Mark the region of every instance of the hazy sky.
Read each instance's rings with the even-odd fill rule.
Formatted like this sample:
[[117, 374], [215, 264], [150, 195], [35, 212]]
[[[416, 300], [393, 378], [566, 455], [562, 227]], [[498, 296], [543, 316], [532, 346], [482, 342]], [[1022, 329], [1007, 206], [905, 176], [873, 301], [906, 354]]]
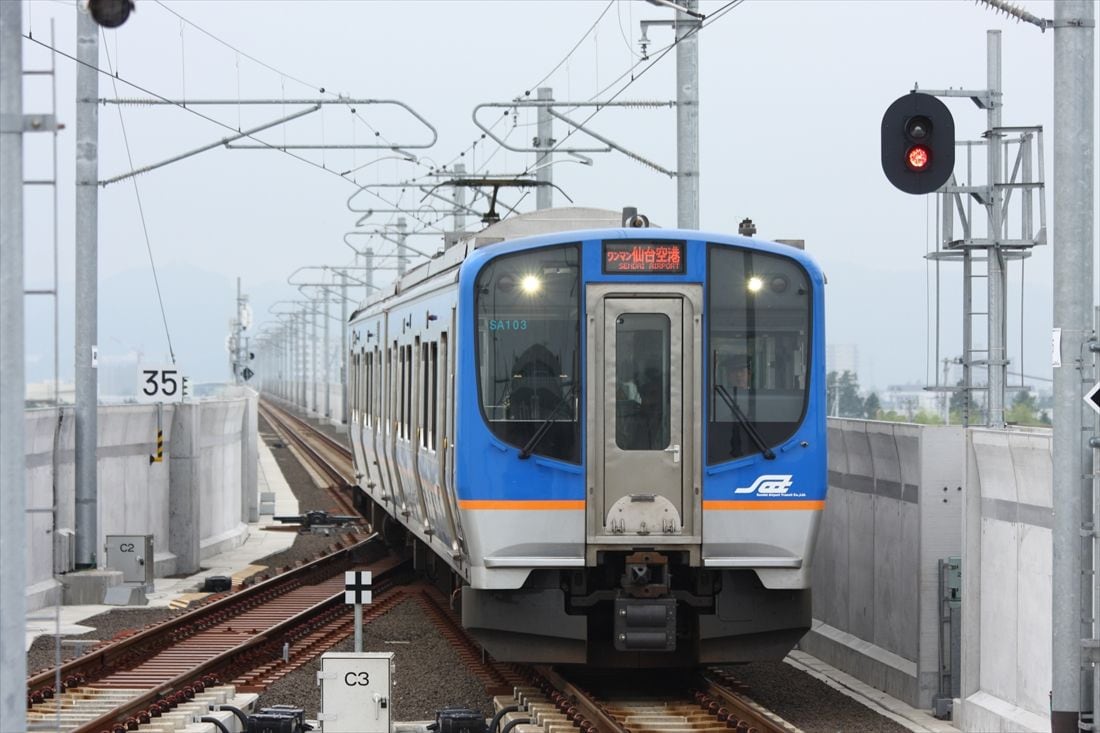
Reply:
[[[347, 201], [360, 185], [426, 178], [430, 167], [465, 161], [468, 168], [491, 174], [520, 173], [534, 158], [480, 139], [470, 116], [476, 104], [511, 100], [543, 81], [559, 100], [587, 101], [639, 60], [640, 19], [671, 19], [672, 11], [636, 1], [352, 2], [217, 2], [137, 0], [137, 11], [122, 28], [102, 34], [100, 67], [117, 70], [119, 81], [100, 76], [100, 97], [145, 97], [123, 80], [170, 99], [270, 99], [268, 106], [121, 107], [134, 166], [154, 163], [211, 142], [303, 108], [281, 100], [346, 97], [401, 100], [438, 129], [438, 141], [413, 163], [389, 159], [359, 169], [354, 183], [335, 174], [393, 155], [385, 151], [294, 151], [315, 166], [273, 150], [213, 150], [136, 178], [153, 255], [161, 277], [207, 271], [225, 280], [202, 279], [165, 294], [168, 325], [176, 342], [185, 331], [204, 335], [197, 349], [221, 350], [238, 275], [255, 298], [255, 322], [264, 323], [271, 299], [298, 297], [285, 278], [302, 265], [349, 264], [352, 252], [342, 241], [361, 215], [348, 212]], [[932, 374], [934, 303], [925, 253], [935, 246], [935, 198], [904, 195], [887, 184], [879, 164], [879, 123], [889, 102], [913, 88], [986, 87], [986, 29], [1002, 30], [1005, 124], [1044, 124], [1048, 213], [1052, 159], [1052, 34], [965, 1], [863, 2], [746, 0], [700, 31], [701, 229], [734, 232], [740, 219], [752, 217], [764, 238], [803, 238], [828, 275], [828, 341], [858, 346], [863, 384], [922, 382]], [[134, 187], [128, 180], [100, 191], [100, 276], [105, 289], [118, 278], [148, 281], [149, 287], [113, 295], [135, 313], [154, 313], [153, 328], [101, 321], [101, 352], [166, 352]], [[592, 167], [563, 162], [552, 167], [554, 180], [576, 204], [616, 209], [632, 204], [664, 226], [675, 225], [675, 181], [617, 153], [594, 155]], [[273, 144], [383, 142], [414, 146], [431, 139], [426, 127], [391, 107], [362, 104], [332, 107], [257, 136]], [[674, 110], [602, 110], [590, 123], [593, 129], [667, 168], [676, 168]], [[1051, 246], [1037, 248], [1025, 267], [1023, 353], [1027, 374], [1050, 376]], [[57, 55], [59, 119], [68, 125], [59, 137], [60, 281], [72, 288], [75, 62]], [[49, 195], [40, 189], [27, 193], [27, 287], [42, 287], [52, 275]], [[53, 17], [58, 50], [74, 55], [76, 6], [66, 1], [24, 2], [24, 29], [48, 45]], [[100, 179], [131, 170], [117, 106], [100, 107]], [[675, 98], [674, 51], [645, 71], [618, 99], [667, 101]], [[942, 268], [942, 356], [958, 355], [960, 265]], [[425, 222], [438, 219], [418, 192], [389, 188], [361, 193], [354, 203], [362, 208], [410, 208]], [[1009, 349], [1015, 365], [1021, 357], [1021, 268], [1010, 269]], [[501, 110], [487, 110], [482, 117], [519, 146], [535, 135], [533, 112], [498, 120]], [[987, 116], [968, 100], [951, 99], [959, 139], [978, 139]], [[26, 136], [26, 176], [44, 177], [52, 166], [48, 136]], [[26, 82], [25, 112], [48, 110], [49, 84], [40, 77]], [[25, 40], [25, 67], [48, 66], [50, 52]], [[194, 316], [197, 302], [225, 301], [224, 317], [200, 320]], [[649, 29], [651, 60], [673, 39], [669, 27]], [[1018, 4], [1041, 17], [1053, 17], [1053, 3], [1027, 0]], [[363, 225], [367, 230], [393, 222], [394, 214], [376, 213]], [[50, 328], [39, 307], [31, 311], [31, 330]], [[409, 241], [429, 251], [439, 242], [437, 234]], [[71, 372], [71, 346], [62, 345], [62, 372]], [[975, 155], [976, 183], [984, 180], [984, 155]], [[727, 3], [706, 1], [700, 10], [715, 15]], [[197, 353], [178, 355], [183, 364], [210, 360]], [[28, 347], [29, 361], [42, 363], [41, 349]], [[519, 203], [522, 210], [534, 209], [533, 193]]]

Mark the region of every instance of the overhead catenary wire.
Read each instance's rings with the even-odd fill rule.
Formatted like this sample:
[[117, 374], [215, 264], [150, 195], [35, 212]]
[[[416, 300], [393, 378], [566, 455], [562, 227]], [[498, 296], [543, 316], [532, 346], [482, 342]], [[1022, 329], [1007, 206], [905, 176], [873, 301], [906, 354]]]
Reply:
[[[176, 361], [166, 314], [162, 293], [159, 282], [149, 234], [138, 183], [136, 175], [132, 180], [138, 209], [159, 307], [167, 341], [171, 363], [175, 365]], [[121, 131], [129, 163], [132, 169], [134, 165], [121, 105], [118, 110]], [[100, 32], [109, 70], [113, 67], [110, 51], [106, 42], [106, 35], [101, 28]], [[112, 73], [111, 77], [116, 97], [118, 94], [116, 76]]]
[[[162, 102], [176, 107], [225, 129], [238, 133], [234, 126], [202, 113], [195, 108], [177, 102], [125, 78], [120, 75], [111, 73], [95, 65], [87, 63], [64, 51], [50, 44], [34, 38], [27, 34], [23, 34], [24, 38], [78, 64], [84, 65], [123, 83]], [[355, 186], [353, 181], [335, 170], [325, 167], [314, 161], [251, 135], [244, 135], [269, 149], [278, 152], [330, 174]], [[374, 191], [367, 191], [384, 203], [392, 205], [390, 201]], [[413, 215], [420, 222], [427, 223]]]
[[[745, 0], [730, 0], [717, 11], [711, 14], [683, 36], [677, 39], [659, 51], [654, 58], [625, 84], [603, 102], [608, 103], [612, 102], [658, 63], [674, 48], [682, 41], [700, 32], [704, 27], [708, 27], [726, 14], [735, 7], [742, 4]], [[597, 106], [579, 125], [571, 129], [546, 152], [552, 153], [564, 144], [574, 133], [587, 124], [607, 106]], [[638, 66], [639, 62], [633, 65], [613, 82], [598, 93], [596, 97], [605, 92]], [[537, 161], [527, 166], [523, 172], [515, 177], [517, 179], [521, 176], [529, 173], [537, 163]]]
[[[216, 42], [233, 51], [238, 57], [238, 97], [240, 96], [239, 87], [239, 57], [243, 56], [249, 60], [278, 75], [282, 78], [282, 90], [285, 97], [285, 80], [289, 79], [311, 90], [340, 99], [340, 94], [326, 90], [325, 86], [308, 82], [292, 74], [288, 73], [249, 54], [189, 19], [160, 0], [154, 0], [156, 4], [179, 19], [181, 23], [181, 50], [182, 47], [183, 24], [187, 24]], [[353, 116], [357, 120], [384, 142], [389, 144], [390, 140], [367, 121], [357, 108], [347, 105]]]

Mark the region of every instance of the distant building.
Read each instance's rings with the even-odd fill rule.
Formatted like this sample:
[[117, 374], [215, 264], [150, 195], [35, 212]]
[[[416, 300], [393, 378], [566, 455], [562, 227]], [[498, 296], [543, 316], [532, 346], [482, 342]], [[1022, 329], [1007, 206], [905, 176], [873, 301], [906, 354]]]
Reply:
[[847, 370], [854, 374], [859, 374], [859, 359], [858, 346], [854, 344], [826, 344], [826, 371], [840, 374]]
[[917, 384], [909, 385], [891, 385], [879, 394], [881, 409], [885, 411], [894, 411], [901, 415], [912, 416], [921, 411], [937, 414], [941, 413], [942, 405], [940, 393], [924, 389], [924, 385]]

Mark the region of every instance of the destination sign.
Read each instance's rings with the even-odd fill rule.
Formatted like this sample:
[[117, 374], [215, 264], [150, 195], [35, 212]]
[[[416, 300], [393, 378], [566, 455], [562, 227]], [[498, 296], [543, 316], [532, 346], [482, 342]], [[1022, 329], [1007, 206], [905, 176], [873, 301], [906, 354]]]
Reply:
[[685, 244], [681, 242], [671, 242], [667, 241], [651, 242], [631, 240], [629, 241], [604, 241], [603, 246], [603, 272], [609, 274], [628, 274], [637, 273], [660, 274], [681, 274], [685, 272]]

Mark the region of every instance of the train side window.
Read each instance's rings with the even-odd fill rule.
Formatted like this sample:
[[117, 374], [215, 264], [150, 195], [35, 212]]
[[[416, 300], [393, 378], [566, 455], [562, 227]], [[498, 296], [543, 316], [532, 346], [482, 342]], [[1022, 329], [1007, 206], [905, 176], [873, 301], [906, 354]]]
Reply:
[[420, 368], [421, 372], [420, 387], [420, 404], [419, 415], [420, 447], [428, 448], [428, 414], [430, 400], [428, 389], [430, 381], [429, 365], [428, 361], [429, 345], [425, 342], [420, 349]]
[[433, 450], [437, 450], [437, 423], [438, 403], [439, 381], [438, 366], [439, 346], [438, 342], [431, 342], [430, 347], [430, 381], [431, 409], [429, 414], [428, 447]]
[[353, 421], [358, 419], [357, 386], [358, 373], [357, 372], [358, 354], [352, 352], [350, 356], [351, 368], [351, 383], [348, 389], [347, 395], [350, 399], [350, 407]]
[[390, 366], [388, 374], [387, 403], [385, 407], [387, 427], [387, 431], [392, 431], [396, 433], [398, 429], [396, 422], [398, 419], [398, 410], [396, 397], [398, 386], [399, 377], [398, 373], [399, 349], [395, 341], [390, 358]]
[[408, 378], [406, 384], [405, 403], [405, 440], [412, 440], [414, 419], [413, 406], [413, 386], [415, 382], [415, 367], [413, 346], [407, 345], [405, 348], [408, 373]]
[[371, 381], [374, 375], [374, 353], [363, 354], [366, 359], [366, 372], [363, 376], [363, 412], [366, 413], [366, 426], [369, 427], [373, 424], [371, 418]]
[[378, 364], [376, 381], [375, 386], [375, 394], [373, 407], [376, 418], [376, 424], [381, 428], [382, 422], [383, 382], [381, 377], [385, 371], [385, 365], [381, 359], [382, 354], [380, 348], [376, 346], [375, 351], [376, 364]]

